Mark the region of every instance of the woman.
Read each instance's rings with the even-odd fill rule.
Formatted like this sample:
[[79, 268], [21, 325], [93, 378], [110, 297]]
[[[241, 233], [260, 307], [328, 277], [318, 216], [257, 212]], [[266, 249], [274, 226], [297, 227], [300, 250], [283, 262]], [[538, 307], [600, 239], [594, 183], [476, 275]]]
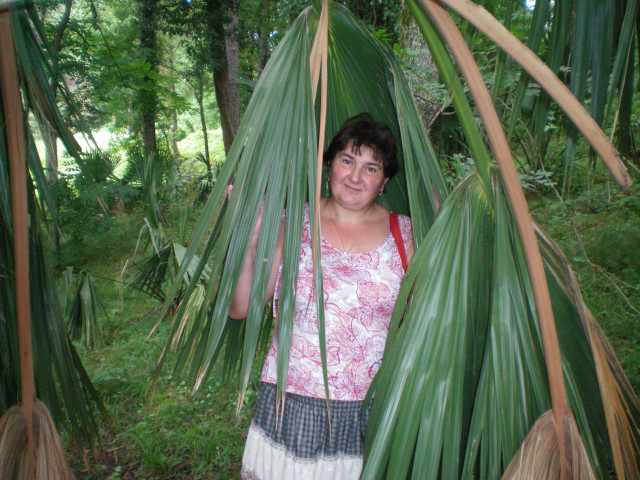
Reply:
[[[362, 403], [381, 361], [390, 320], [406, 264], [414, 252], [410, 218], [401, 215], [395, 216], [374, 201], [398, 169], [395, 140], [390, 129], [367, 114], [361, 114], [348, 120], [334, 138], [324, 156], [331, 196], [321, 199], [320, 208], [327, 363], [331, 421], [329, 426], [320, 354], [313, 277], [309, 208], [305, 209], [290, 358], [283, 415], [276, 423], [277, 331], [263, 367], [255, 415], [246, 441], [241, 479], [358, 479], [362, 468], [364, 420], [360, 417]], [[258, 220], [231, 307], [230, 317], [240, 319], [246, 317], [260, 223]], [[279, 299], [283, 230], [282, 225], [266, 300]]]

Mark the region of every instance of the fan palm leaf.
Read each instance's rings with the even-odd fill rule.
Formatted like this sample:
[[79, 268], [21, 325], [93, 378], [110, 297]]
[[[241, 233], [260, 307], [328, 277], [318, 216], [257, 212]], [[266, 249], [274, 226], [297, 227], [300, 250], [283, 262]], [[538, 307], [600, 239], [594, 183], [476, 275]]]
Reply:
[[[369, 420], [363, 478], [499, 478], [534, 423], [551, 405], [541, 336], [526, 264], [512, 215], [500, 179], [494, 173], [494, 193], [490, 198], [476, 174], [464, 180], [452, 193], [409, 267], [394, 315], [395, 325], [404, 313], [402, 325], [387, 347], [384, 361], [370, 393], [375, 395]], [[545, 235], [541, 238], [555, 315], [562, 321], [557, 324], [568, 396], [591, 468], [597, 473], [596, 478], [606, 478], [606, 455], [614, 442], [633, 447], [638, 435], [638, 404], [614, 358], [605, 353], [606, 345], [595, 348], [592, 335], [603, 341], [593, 325], [580, 315], [585, 305], [576, 299], [575, 284], [567, 283], [568, 264]], [[637, 469], [632, 452], [626, 452], [627, 475], [618, 478], [632, 478]], [[605, 425], [618, 422], [620, 426], [610, 430], [610, 438]], [[611, 370], [604, 378], [596, 373], [599, 368]], [[602, 396], [612, 394], [616, 397], [605, 405]], [[600, 378], [608, 385], [597, 386]]]
[[[273, 54], [257, 85], [229, 156], [204, 209], [186, 253], [180, 277], [195, 254], [201, 249], [199, 265], [193, 279], [209, 264], [211, 272], [204, 303], [196, 320], [200, 325], [193, 331], [207, 331], [207, 335], [189, 338], [177, 362], [176, 373], [188, 365], [188, 375], [197, 389], [218, 356], [233, 322], [227, 318], [231, 298], [254, 225], [262, 202], [264, 206], [257, 257], [265, 260], [256, 267], [246, 328], [233, 330], [244, 335], [243, 349], [230, 353], [242, 358], [240, 392], [246, 387], [263, 319], [263, 308], [267, 280], [283, 211], [286, 209], [282, 282], [283, 292], [279, 305], [279, 351], [289, 351], [294, 288], [296, 281], [304, 202], [309, 202], [312, 217], [315, 211], [316, 166], [318, 135], [311, 80], [310, 55], [319, 17], [318, 12], [310, 7], [301, 14]], [[445, 183], [403, 76], [401, 68], [392, 51], [362, 25], [342, 6], [331, 4], [328, 21], [328, 81], [326, 138], [331, 138], [346, 119], [363, 111], [368, 111], [389, 125], [401, 141], [402, 162], [409, 175], [399, 175], [387, 185], [384, 202], [395, 211], [414, 212], [414, 226], [417, 238], [424, 236], [436, 215], [439, 203], [447, 196]], [[280, 378], [286, 378], [288, 355], [279, 355]], [[226, 186], [233, 176], [234, 189], [226, 203]], [[165, 308], [178, 291], [175, 283], [170, 290]], [[193, 280], [184, 296], [189, 296], [195, 287]], [[177, 334], [177, 325], [169, 336]], [[189, 344], [199, 338], [198, 345]]]
[[[570, 92], [581, 102], [588, 105], [594, 119], [601, 127], [610, 126], [612, 133], [616, 131], [620, 136], [629, 135], [629, 111], [624, 108], [623, 96], [626, 73], [637, 67], [630, 61], [633, 49], [638, 49], [633, 40], [637, 26], [638, 1], [611, 0], [596, 2], [585, 0], [559, 0], [555, 2], [536, 2], [527, 42], [527, 46], [537, 53], [541, 52], [544, 45], [546, 63], [556, 75], [564, 69], [568, 79]], [[539, 149], [543, 149], [549, 135], [545, 131], [551, 106], [550, 98], [544, 93], [538, 98], [533, 114], [525, 120]], [[522, 120], [520, 112], [525, 93], [531, 78], [524, 70], [520, 76], [509, 122], [508, 133], [509, 138], [516, 123]], [[578, 133], [574, 127], [569, 126], [565, 164], [568, 173], [572, 167]], [[541, 37], [544, 32], [547, 39]]]
[[441, 2], [454, 10], [486, 35], [515, 60], [528, 72], [557, 103], [585, 137], [602, 160], [619, 186], [624, 189], [632, 184], [623, 164], [619, 160], [619, 155], [595, 121], [584, 116], [584, 109], [570, 91], [555, 75], [552, 70], [539, 60], [535, 53], [525, 46], [485, 9], [469, 0], [445, 0]]
[[85, 347], [89, 348], [93, 346], [100, 332], [100, 327], [98, 318], [98, 309], [101, 308], [106, 317], [106, 311], [100, 301], [95, 283], [93, 277], [85, 272], [80, 272], [80, 278], [76, 290], [69, 299], [71, 304], [64, 310], [68, 317], [67, 325], [70, 336], [75, 340], [79, 340]]
[[[95, 408], [103, 407], [66, 332], [44, 252], [41, 227], [42, 223], [34, 183], [37, 185], [40, 198], [48, 197], [41, 163], [32, 138], [26, 109], [21, 113], [24, 121], [25, 142], [23, 146], [29, 171], [28, 188], [28, 204], [30, 223], [29, 237], [31, 310], [35, 379], [37, 394], [45, 403], [57, 422], [66, 422], [73, 430], [80, 444], [91, 444], [95, 435]], [[35, 7], [15, 2], [1, 7], [8, 10], [13, 32], [12, 42], [1, 45], [2, 49], [15, 49], [20, 87], [26, 108], [35, 113], [37, 118], [47, 121], [60, 135], [70, 152], [77, 152], [77, 144], [64, 124], [48, 84], [54, 73], [47, 56], [47, 49]], [[0, 411], [4, 412], [13, 404], [18, 403], [20, 378], [16, 330], [15, 288], [12, 275], [0, 275], [0, 319], [0, 336], [2, 344], [0, 356], [1, 386]], [[0, 269], [4, 272], [13, 272], [13, 237], [8, 160], [8, 138], [3, 127], [0, 136], [0, 240]], [[5, 125], [9, 120], [0, 109], [0, 124]]]
[[[457, 59], [460, 66], [466, 71], [465, 75], [470, 82], [469, 86], [473, 93], [479, 110], [485, 121], [489, 120], [487, 127], [488, 133], [492, 143], [492, 147], [505, 177], [505, 184], [509, 180], [508, 170], [503, 167], [514, 169], [500, 128], [495, 113], [490, 105], [488, 94], [482, 83], [477, 67], [469, 69], [467, 66], [470, 55], [459, 48], [460, 44], [464, 44], [460, 38], [456, 38], [451, 32], [458, 31], [452, 21], [447, 21], [447, 17], [443, 10], [437, 7], [430, 2], [422, 1], [424, 8], [437, 23], [439, 30], [448, 40], [449, 45]], [[566, 394], [562, 391], [564, 390], [561, 370], [555, 366], [553, 361], [547, 360], [547, 366], [550, 382], [550, 390], [552, 399], [557, 398], [552, 402], [554, 405], [554, 413], [556, 428], [556, 434], [560, 441], [555, 443], [559, 446], [560, 458], [565, 455], [565, 451], [569, 448], [573, 449], [572, 456], [573, 459], [582, 459], [581, 461], [572, 465], [574, 478], [581, 478], [582, 472], [589, 470], [589, 461], [586, 455], [586, 449], [581, 445], [582, 441], [577, 433], [579, 431], [571, 426], [576, 424], [566, 412]], [[546, 357], [549, 357], [549, 352], [557, 351], [556, 356], [559, 356], [559, 350], [552, 344], [557, 342], [549, 342], [549, 330], [551, 330], [552, 337], [555, 336], [555, 328], [553, 328], [553, 322], [551, 316], [551, 322], [547, 321], [542, 323], [542, 331], [544, 340]], [[586, 368], [581, 371], [577, 371], [587, 376], [579, 383], [569, 381], [569, 386], [572, 391], [575, 391], [578, 385], [586, 385], [590, 379], [593, 387], [593, 382], [596, 376], [588, 374]], [[522, 200], [519, 205], [524, 205], [525, 213], [523, 220], [519, 220], [518, 229], [521, 232], [522, 238], [527, 239], [526, 229], [521, 228], [524, 222], [525, 228], [530, 220], [526, 214], [526, 205]], [[408, 468], [406, 463], [396, 458], [394, 464], [389, 464], [389, 471], [394, 473], [398, 471], [398, 461], [404, 468]], [[610, 428], [610, 433], [612, 441], [616, 439], [621, 430], [623, 436], [631, 430]], [[519, 208], [516, 201], [513, 198], [513, 193], [509, 193], [511, 203], [517, 217]], [[536, 294], [536, 303], [541, 318], [545, 309], [540, 307], [542, 304], [539, 299], [540, 294]], [[569, 430], [567, 430], [571, 436], [568, 440], [570, 443], [565, 444], [562, 439], [565, 430], [564, 426], [568, 426]], [[585, 411], [580, 405], [575, 405], [571, 408], [577, 409], [576, 415], [584, 417]], [[527, 255], [527, 263], [530, 268], [537, 263], [530, 258], [529, 252]], [[627, 428], [630, 428], [629, 419], [625, 414], [624, 410], [618, 410], [626, 419], [625, 423]], [[405, 425], [397, 428], [401, 435], [407, 432]], [[450, 470], [451, 478], [457, 478], [454, 470]], [[611, 408], [617, 402], [608, 402], [606, 406]], [[589, 398], [590, 394], [588, 392], [583, 392], [583, 398]], [[560, 462], [562, 470], [566, 473], [567, 465], [564, 465]], [[419, 18], [422, 12], [414, 10], [414, 14]], [[378, 450], [371, 458], [378, 458], [380, 453]], [[563, 349], [564, 354], [571, 350], [570, 346]], [[586, 438], [588, 448], [592, 443], [591, 439]], [[576, 359], [580, 357], [572, 354], [568, 358]], [[606, 388], [603, 388], [603, 397], [607, 396]], [[593, 448], [591, 448], [589, 456], [593, 459]], [[517, 179], [515, 172], [511, 172], [510, 176]], [[433, 459], [433, 450], [427, 457]], [[419, 470], [418, 477], [426, 473]], [[469, 383], [474, 386], [474, 379], [472, 378]], [[383, 434], [382, 438], [387, 440], [388, 436]], [[632, 453], [628, 458], [635, 460]], [[623, 442], [628, 446], [633, 444], [628, 442]], [[452, 2], [450, 3], [470, 3], [468, 2]], [[533, 230], [528, 235], [532, 238]], [[619, 470], [619, 474], [624, 474], [624, 471]], [[555, 374], [551, 374], [553, 370], [557, 370]], [[626, 435], [626, 440], [630, 439], [629, 435]], [[403, 478], [401, 473], [397, 478]], [[379, 467], [375, 472], [380, 473]], [[492, 277], [498, 274], [497, 270]], [[457, 272], [453, 272], [452, 275], [457, 275]], [[485, 90], [485, 94], [482, 94], [482, 90]], [[403, 356], [407, 353], [403, 350]], [[420, 452], [416, 455], [420, 455], [424, 452]], [[551, 460], [552, 456], [546, 459]], [[614, 446], [614, 451], [618, 448]], [[442, 457], [446, 457], [446, 452]], [[490, 474], [488, 478], [493, 478]], [[390, 341], [393, 337], [394, 336], [390, 336]], [[540, 458], [535, 459], [539, 462]], [[475, 6], [469, 9], [475, 9]], [[517, 182], [511, 182], [512, 185]], [[480, 88], [480, 92], [476, 91]], [[534, 294], [536, 290], [534, 287]]]

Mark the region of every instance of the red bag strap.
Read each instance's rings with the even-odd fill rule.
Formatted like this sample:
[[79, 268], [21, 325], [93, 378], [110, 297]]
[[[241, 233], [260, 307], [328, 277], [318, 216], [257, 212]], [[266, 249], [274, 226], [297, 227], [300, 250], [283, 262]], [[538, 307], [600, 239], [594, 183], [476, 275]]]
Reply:
[[403, 269], [406, 273], [408, 266], [407, 258], [404, 241], [401, 234], [399, 224], [398, 217], [398, 213], [395, 212], [390, 214], [390, 229], [393, 236], [400, 255], [401, 260]]

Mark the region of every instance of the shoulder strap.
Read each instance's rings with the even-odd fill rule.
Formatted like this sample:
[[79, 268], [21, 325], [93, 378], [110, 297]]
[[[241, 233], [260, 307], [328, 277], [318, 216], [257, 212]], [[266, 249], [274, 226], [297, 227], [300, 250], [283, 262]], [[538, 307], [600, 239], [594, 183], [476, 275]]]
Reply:
[[401, 234], [399, 224], [398, 217], [398, 213], [395, 212], [390, 214], [390, 229], [393, 236], [401, 258], [403, 269], [406, 273], [408, 266], [407, 258], [404, 241]]

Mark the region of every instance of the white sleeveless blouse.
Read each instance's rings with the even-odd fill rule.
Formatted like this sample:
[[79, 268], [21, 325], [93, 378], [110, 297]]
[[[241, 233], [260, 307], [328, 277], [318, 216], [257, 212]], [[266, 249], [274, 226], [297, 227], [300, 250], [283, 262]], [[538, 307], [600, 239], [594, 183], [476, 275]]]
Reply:
[[[382, 243], [372, 251], [361, 253], [345, 253], [322, 239], [322, 255], [328, 378], [330, 398], [334, 400], [359, 401], [363, 400], [381, 362], [390, 321], [404, 273], [399, 253], [393, 236], [390, 232]], [[286, 389], [289, 393], [325, 399], [325, 394], [320, 353], [314, 284], [309, 209], [307, 204], [305, 209], [289, 367]], [[262, 370], [261, 381], [275, 384], [277, 376], [277, 327]], [[399, 214], [399, 227], [406, 246], [412, 243], [411, 219]], [[276, 308], [281, 290], [281, 265], [278, 274], [274, 299], [274, 314], [277, 318]]]

